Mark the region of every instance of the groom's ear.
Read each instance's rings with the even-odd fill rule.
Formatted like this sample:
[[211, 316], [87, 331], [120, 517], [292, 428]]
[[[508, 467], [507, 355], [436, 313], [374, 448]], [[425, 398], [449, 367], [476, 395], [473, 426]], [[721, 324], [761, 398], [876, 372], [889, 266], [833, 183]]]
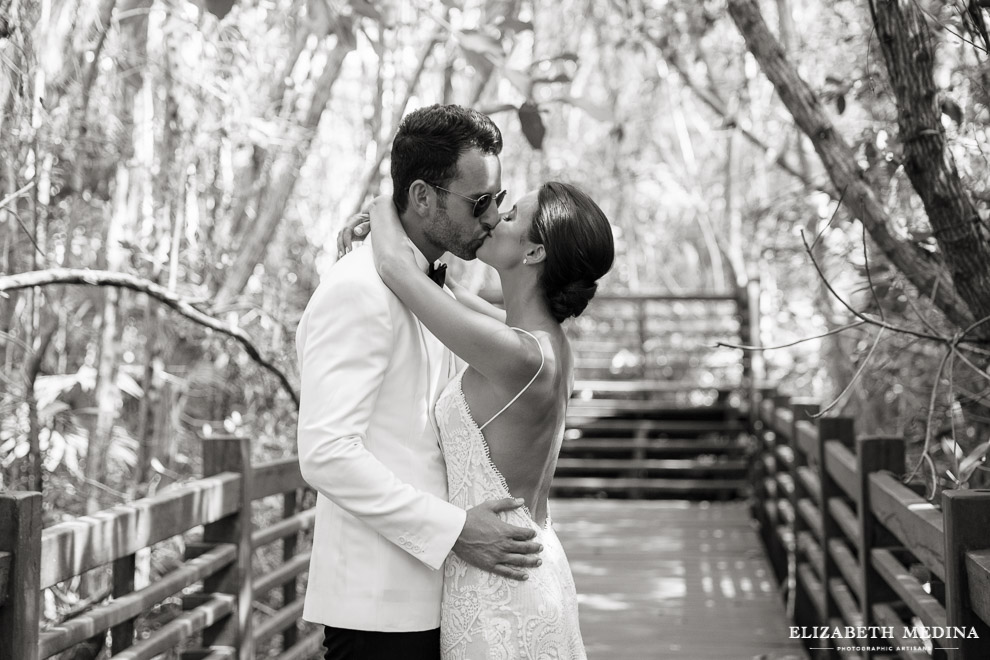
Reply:
[[408, 206], [419, 215], [424, 217], [428, 217], [432, 215], [434, 200], [431, 187], [427, 183], [422, 180], [416, 179], [410, 186], [408, 194]]
[[527, 264], [534, 264], [543, 262], [546, 258], [546, 251], [544, 245], [540, 244], [532, 244], [526, 255]]

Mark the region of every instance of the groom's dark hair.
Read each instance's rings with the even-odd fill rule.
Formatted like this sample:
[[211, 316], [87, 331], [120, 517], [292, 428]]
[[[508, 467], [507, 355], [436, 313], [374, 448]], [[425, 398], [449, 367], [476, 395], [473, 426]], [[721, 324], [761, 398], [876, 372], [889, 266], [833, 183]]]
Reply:
[[[457, 161], [462, 154], [472, 148], [476, 148], [487, 154], [498, 155], [502, 148], [502, 137], [499, 130], [489, 117], [475, 110], [456, 105], [437, 105], [422, 108], [410, 113], [403, 118], [393, 142], [391, 157], [391, 175], [393, 182], [393, 200], [399, 212], [406, 211], [409, 188], [414, 181], [421, 179], [431, 184], [444, 187], [457, 176]], [[441, 190], [438, 195], [447, 196]]]

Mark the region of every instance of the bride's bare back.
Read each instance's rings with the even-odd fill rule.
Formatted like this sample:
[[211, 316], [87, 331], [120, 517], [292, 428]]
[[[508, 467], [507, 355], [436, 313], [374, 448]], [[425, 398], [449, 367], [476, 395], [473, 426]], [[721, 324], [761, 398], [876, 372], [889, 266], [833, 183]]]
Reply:
[[[464, 375], [462, 385], [464, 396], [476, 423], [481, 427], [492, 463], [502, 475], [512, 496], [524, 498], [535, 522], [543, 528], [547, 517], [547, 501], [563, 434], [567, 404], [572, 386], [572, 356], [566, 336], [559, 329], [553, 333], [540, 331], [529, 335], [538, 343], [543, 355], [543, 366], [533, 374], [522, 374], [524, 383], [534, 376], [533, 382], [521, 392], [510, 391], [486, 378], [470, 366]], [[501, 411], [519, 393], [518, 399]]]

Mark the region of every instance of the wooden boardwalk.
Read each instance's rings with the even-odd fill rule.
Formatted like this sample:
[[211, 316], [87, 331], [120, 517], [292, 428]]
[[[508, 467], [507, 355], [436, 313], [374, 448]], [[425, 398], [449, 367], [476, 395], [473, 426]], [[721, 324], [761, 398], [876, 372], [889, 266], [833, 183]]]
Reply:
[[640, 501], [628, 500], [561, 499], [551, 502], [554, 523], [570, 561], [579, 594], [582, 629], [590, 660], [637, 660], [660, 659], [696, 660], [806, 660], [807, 655], [798, 641], [788, 639], [788, 624], [777, 586], [744, 501], [714, 503], [671, 500]]

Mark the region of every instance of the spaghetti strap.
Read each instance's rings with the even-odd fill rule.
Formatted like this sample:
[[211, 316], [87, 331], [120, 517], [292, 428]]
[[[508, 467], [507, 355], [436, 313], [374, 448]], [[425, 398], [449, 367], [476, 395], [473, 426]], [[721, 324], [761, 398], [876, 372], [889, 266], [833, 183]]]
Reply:
[[511, 329], [520, 331], [533, 338], [536, 342], [541, 354], [541, 363], [538, 370], [522, 390], [515, 395], [503, 408], [492, 416], [489, 420], [479, 427], [479, 431], [483, 431], [483, 429], [509, 408], [533, 383], [540, 374], [545, 363], [545, 355], [540, 341], [531, 333], [521, 328], [513, 327]]

